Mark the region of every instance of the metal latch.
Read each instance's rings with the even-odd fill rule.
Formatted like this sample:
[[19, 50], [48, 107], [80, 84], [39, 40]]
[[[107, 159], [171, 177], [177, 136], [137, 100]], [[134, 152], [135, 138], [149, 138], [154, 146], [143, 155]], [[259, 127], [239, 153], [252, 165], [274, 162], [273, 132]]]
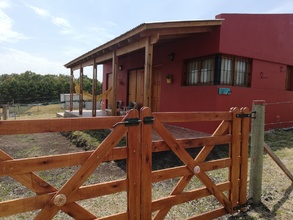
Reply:
[[236, 118], [249, 118], [256, 119], [256, 111], [252, 111], [251, 113], [247, 114], [242, 114], [244, 113], [240, 114], [236, 114]]
[[113, 127], [115, 127], [119, 125], [123, 124], [128, 127], [129, 126], [138, 126], [140, 124], [141, 120], [138, 118], [128, 118], [126, 119], [124, 120], [126, 121], [119, 122], [113, 125]]
[[152, 116], [148, 116], [143, 118], [143, 123], [146, 124], [153, 124], [154, 122], [154, 117]]

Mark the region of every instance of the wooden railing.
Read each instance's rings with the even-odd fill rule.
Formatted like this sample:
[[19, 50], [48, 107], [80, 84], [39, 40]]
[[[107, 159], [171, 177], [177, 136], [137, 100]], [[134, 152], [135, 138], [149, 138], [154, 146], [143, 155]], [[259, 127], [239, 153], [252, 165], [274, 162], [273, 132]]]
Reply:
[[[249, 113], [247, 108], [233, 108], [228, 112], [208, 112], [152, 113], [149, 108], [142, 108], [140, 113], [136, 110], [132, 110], [124, 117], [71, 118], [67, 119], [34, 120], [14, 121], [0, 121], [0, 135], [20, 134], [85, 130], [109, 129], [113, 130], [109, 135], [94, 151], [55, 155], [32, 158], [15, 159], [11, 156], [0, 150], [0, 176], [10, 176], [35, 193], [35, 196], [0, 202], [0, 217], [8, 216], [29, 211], [39, 210], [34, 219], [51, 219], [61, 210], [76, 219], [98, 219], [96, 215], [78, 204], [77, 201], [125, 191], [127, 195], [126, 211], [99, 219], [164, 219], [173, 206], [202, 198], [211, 195], [218, 201], [219, 207], [202, 214], [195, 213], [193, 219], [212, 219], [228, 213], [232, 213], [241, 208], [246, 201], [248, 150], [248, 140], [249, 118], [241, 116]], [[165, 126], [166, 123], [173, 123], [182, 122], [195, 123], [199, 121], [219, 121], [219, 126], [211, 136], [199, 137], [184, 139], [175, 139]], [[119, 160], [126, 159], [127, 163], [127, 178], [84, 186], [84, 182], [103, 161]], [[80, 165], [79, 169], [59, 190], [35, 174], [38, 171], [74, 166]], [[156, 170], [152, 169], [152, 157], [154, 152], [162, 152], [168, 150], [173, 151], [183, 164], [182, 166]], [[153, 183], [175, 178], [180, 179], [169, 195], [162, 198], [152, 199]], [[226, 157], [208, 161], [206, 159], [216, 145], [229, 145], [229, 152]], [[223, 168], [228, 169], [227, 180], [220, 182], [215, 182], [206, 172]], [[204, 186], [186, 191], [186, 187], [194, 176]], [[200, 148], [199, 152], [194, 158], [187, 152], [186, 148]], [[127, 147], [117, 147], [118, 142], [125, 136], [127, 137]], [[152, 141], [152, 134], [153, 130], [163, 139], [158, 141]]]

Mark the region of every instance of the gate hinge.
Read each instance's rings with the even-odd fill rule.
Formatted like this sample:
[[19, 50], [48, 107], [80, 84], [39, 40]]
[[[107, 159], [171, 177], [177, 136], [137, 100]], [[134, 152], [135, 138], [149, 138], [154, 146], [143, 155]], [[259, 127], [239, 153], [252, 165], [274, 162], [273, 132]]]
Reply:
[[140, 124], [141, 120], [138, 118], [128, 118], [126, 119], [124, 120], [126, 121], [119, 122], [113, 125], [113, 127], [115, 127], [119, 125], [123, 124], [128, 127], [129, 126], [138, 126]]
[[148, 116], [143, 118], [143, 123], [146, 124], [153, 124], [154, 122], [154, 117], [152, 116]]
[[244, 113], [240, 114], [236, 114], [236, 118], [249, 118], [256, 119], [256, 111], [252, 111], [251, 113], [247, 114], [242, 114]]

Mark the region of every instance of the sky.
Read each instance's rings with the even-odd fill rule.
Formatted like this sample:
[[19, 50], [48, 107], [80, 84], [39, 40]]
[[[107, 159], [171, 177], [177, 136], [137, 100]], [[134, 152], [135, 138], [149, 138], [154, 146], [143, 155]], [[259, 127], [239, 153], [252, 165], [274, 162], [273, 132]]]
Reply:
[[[70, 70], [64, 67], [64, 65], [79, 56], [101, 45], [135, 27], [145, 22], [214, 19], [217, 14], [226, 13], [293, 13], [293, 0], [287, 0], [168, 0], [150, 0], [146, 1], [132, 0], [0, 0], [0, 74], [22, 73], [26, 71], [30, 71], [40, 74], [53, 74], [57, 75], [61, 74], [70, 75]], [[92, 74], [92, 68], [87, 67], [84, 71], [90, 78]], [[98, 80], [102, 81], [101, 66], [98, 70]]]

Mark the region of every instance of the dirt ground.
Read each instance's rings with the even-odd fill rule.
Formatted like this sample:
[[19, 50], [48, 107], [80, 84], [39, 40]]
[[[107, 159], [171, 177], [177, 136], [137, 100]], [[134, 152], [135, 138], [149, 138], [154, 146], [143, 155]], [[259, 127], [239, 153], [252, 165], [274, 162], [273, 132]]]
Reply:
[[[276, 165], [268, 155], [264, 155], [263, 185], [262, 192], [262, 204], [258, 207], [249, 206], [247, 213], [240, 213], [233, 216], [225, 216], [220, 219], [274, 219], [278, 220], [293, 219], [293, 194], [292, 196], [293, 187], [292, 183]], [[0, 149], [10, 155], [15, 159], [25, 157], [35, 157], [45, 155], [51, 155], [81, 151], [84, 150], [75, 146], [65, 137], [58, 133], [46, 133], [42, 134], [18, 135], [0, 136]], [[290, 141], [283, 144], [277, 141], [276, 136], [281, 135], [273, 132], [271, 138], [270, 134], [267, 138], [267, 142], [281, 159], [290, 171], [293, 172], [293, 165], [292, 161], [293, 149], [293, 131], [288, 131], [287, 135]], [[14, 183], [10, 177], [0, 177], [0, 202], [25, 196], [29, 196], [33, 194], [20, 185]], [[125, 177], [125, 170], [113, 163], [104, 163], [95, 173], [89, 181], [97, 181], [96, 176], [103, 180], [111, 180]], [[65, 171], [62, 169], [52, 172], [46, 173], [39, 173], [39, 175], [45, 178], [49, 182], [59, 188], [79, 167], [73, 167], [69, 170]], [[13, 217], [2, 218], [6, 220], [19, 219], [32, 219], [25, 214], [21, 214]], [[100, 210], [100, 214], [107, 215], [109, 211], [104, 210]], [[65, 179], [56, 184], [56, 177]], [[125, 201], [125, 195], [117, 195], [121, 197], [121, 201]], [[62, 215], [53, 219], [64, 219], [66, 218]], [[108, 176], [110, 172], [112, 177]], [[170, 217], [169, 219], [178, 219]], [[106, 205], [105, 201], [102, 205]], [[123, 209], [118, 211], [123, 211]]]

